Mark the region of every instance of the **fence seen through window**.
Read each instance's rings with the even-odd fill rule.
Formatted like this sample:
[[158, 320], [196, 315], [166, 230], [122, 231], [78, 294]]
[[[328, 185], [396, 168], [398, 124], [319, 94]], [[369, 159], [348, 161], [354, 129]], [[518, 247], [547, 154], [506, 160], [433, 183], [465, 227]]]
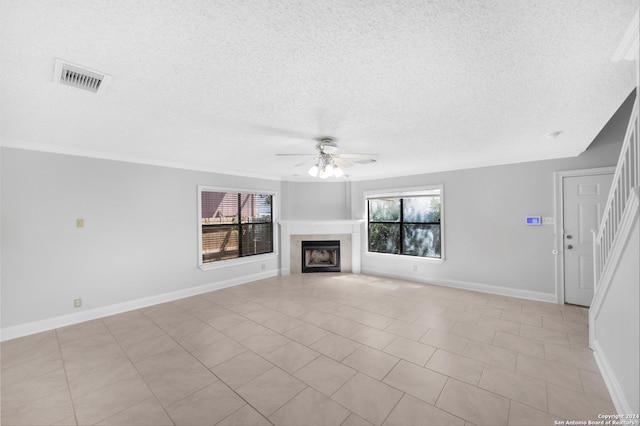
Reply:
[[201, 198], [201, 220], [202, 264], [207, 263], [273, 252], [273, 194], [206, 191], [202, 190], [200, 194]]

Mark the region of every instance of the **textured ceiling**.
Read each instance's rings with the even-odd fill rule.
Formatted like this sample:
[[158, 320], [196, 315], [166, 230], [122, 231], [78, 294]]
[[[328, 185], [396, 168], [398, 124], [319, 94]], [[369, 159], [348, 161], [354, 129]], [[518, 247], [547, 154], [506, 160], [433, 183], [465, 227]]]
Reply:
[[[341, 153], [379, 153], [378, 163], [348, 168], [350, 178], [356, 180], [573, 156], [583, 152], [635, 86], [634, 63], [610, 61], [638, 6], [637, 0], [490, 0], [476, 1], [438, 0], [243, 0], [225, 1], [203, 0], [57, 0], [0, 0], [1, 72], [0, 134], [2, 145], [280, 179], [306, 179], [306, 167], [293, 167], [305, 158], [275, 157], [276, 153], [314, 153], [315, 137], [335, 136]], [[113, 79], [102, 96], [52, 83], [55, 57], [110, 74]], [[551, 140], [543, 135], [563, 130], [561, 137]]]

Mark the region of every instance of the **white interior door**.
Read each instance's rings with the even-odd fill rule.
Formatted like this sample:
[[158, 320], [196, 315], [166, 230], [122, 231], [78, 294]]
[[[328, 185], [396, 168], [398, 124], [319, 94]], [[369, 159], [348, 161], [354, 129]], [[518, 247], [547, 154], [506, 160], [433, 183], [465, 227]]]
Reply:
[[564, 226], [563, 245], [564, 267], [564, 286], [565, 302], [585, 306], [590, 306], [594, 293], [593, 254], [593, 240], [591, 230], [597, 230], [605, 207], [613, 177], [612, 173], [586, 176], [564, 177], [563, 184], [563, 222]]

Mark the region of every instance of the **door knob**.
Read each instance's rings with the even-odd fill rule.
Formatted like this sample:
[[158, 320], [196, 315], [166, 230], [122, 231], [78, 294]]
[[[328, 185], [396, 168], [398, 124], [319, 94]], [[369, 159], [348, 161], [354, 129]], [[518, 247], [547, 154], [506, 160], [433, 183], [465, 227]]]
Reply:
[[566, 238], [568, 239], [572, 239], [572, 235], [567, 235]]
[[567, 248], [567, 249], [571, 249], [574, 247], [572, 245], [568, 245]]

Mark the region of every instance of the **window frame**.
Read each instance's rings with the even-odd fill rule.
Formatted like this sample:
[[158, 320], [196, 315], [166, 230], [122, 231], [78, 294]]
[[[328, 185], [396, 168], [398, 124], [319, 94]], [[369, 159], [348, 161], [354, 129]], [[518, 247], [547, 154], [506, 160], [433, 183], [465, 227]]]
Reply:
[[[446, 258], [445, 245], [445, 208], [444, 185], [430, 185], [422, 187], [409, 188], [389, 190], [374, 190], [364, 192], [364, 242], [365, 247], [363, 251], [366, 256], [383, 257], [395, 256], [404, 259], [410, 259], [415, 262], [443, 263]], [[438, 194], [440, 198], [440, 258], [434, 257], [419, 256], [397, 253], [386, 253], [369, 251], [369, 199], [392, 198], [407, 198], [428, 196]], [[414, 222], [403, 222], [399, 219], [398, 222], [392, 222], [400, 226], [401, 234], [403, 225], [410, 224]], [[372, 223], [391, 223], [382, 221]], [[402, 240], [400, 236], [400, 244], [402, 244]]]
[[[197, 250], [198, 256], [198, 267], [202, 270], [211, 270], [230, 267], [237, 265], [244, 265], [254, 263], [259, 263], [278, 258], [279, 249], [277, 236], [278, 228], [277, 224], [279, 207], [279, 191], [263, 189], [254, 189], [197, 185], [197, 224], [198, 246]], [[272, 243], [273, 251], [268, 253], [258, 254], [209, 262], [203, 262], [203, 250], [202, 245], [203, 241], [202, 200], [202, 192], [219, 192], [232, 193], [255, 194], [264, 194], [272, 196], [272, 216], [271, 220], [272, 228]]]

